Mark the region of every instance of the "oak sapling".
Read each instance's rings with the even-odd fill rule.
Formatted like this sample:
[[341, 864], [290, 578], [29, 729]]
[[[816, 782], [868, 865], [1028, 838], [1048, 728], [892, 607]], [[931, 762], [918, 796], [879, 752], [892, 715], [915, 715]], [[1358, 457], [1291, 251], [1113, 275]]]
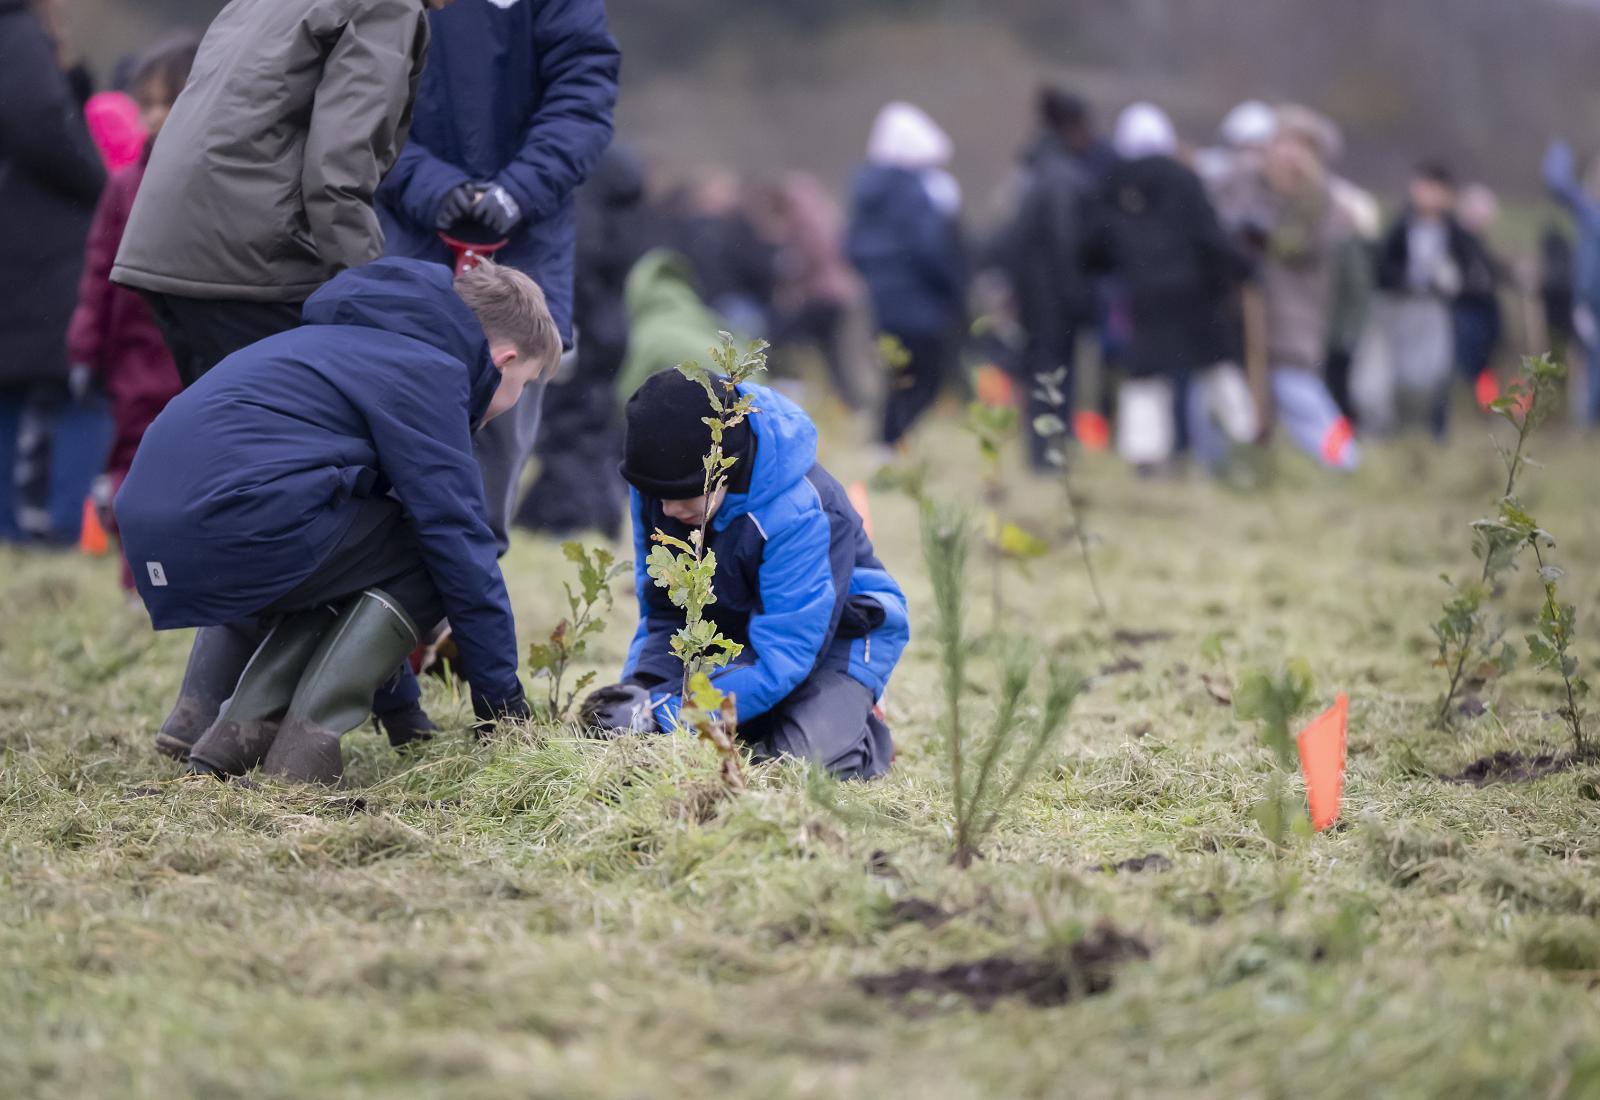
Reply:
[[1437, 707], [1436, 724], [1446, 726], [1451, 722], [1457, 697], [1470, 680], [1505, 674], [1515, 663], [1515, 652], [1486, 605], [1516, 565], [1517, 557], [1530, 543], [1531, 522], [1520, 522], [1527, 515], [1515, 496], [1520, 476], [1532, 462], [1525, 448], [1534, 431], [1548, 416], [1564, 383], [1565, 368], [1548, 356], [1525, 358], [1520, 375], [1489, 408], [1517, 432], [1513, 447], [1493, 440], [1507, 473], [1495, 518], [1473, 523], [1473, 554], [1482, 562], [1478, 581], [1459, 583], [1441, 575], [1452, 591], [1434, 628], [1438, 655], [1435, 663], [1446, 670], [1447, 681]]
[[739, 392], [738, 387], [766, 369], [766, 342], [757, 340], [740, 351], [729, 332], [720, 332], [720, 346], [711, 350], [712, 369], [693, 362], [678, 365], [679, 372], [705, 389], [710, 413], [704, 420], [711, 432], [711, 445], [703, 459], [703, 498], [708, 506], [702, 510], [700, 523], [685, 540], [655, 530], [646, 563], [647, 573], [658, 587], [665, 589], [672, 604], [685, 612], [685, 623], [671, 639], [671, 650], [683, 665], [679, 725], [714, 744], [723, 758], [723, 774], [732, 787], [744, 787], [734, 727], [734, 701], [715, 689], [711, 676], [742, 654], [743, 646], [721, 634], [714, 620], [705, 618], [705, 608], [715, 603], [716, 554], [706, 547], [712, 502], [726, 487], [739, 457], [726, 455], [722, 447], [726, 432], [758, 413], [753, 395]]
[[552, 722], [564, 722], [571, 712], [573, 702], [597, 677], [593, 670], [580, 676], [569, 691], [563, 691], [565, 677], [575, 663], [585, 656], [590, 638], [603, 629], [602, 617], [613, 605], [611, 586], [632, 570], [632, 562], [618, 560], [605, 548], [589, 550], [577, 542], [566, 542], [562, 547], [565, 558], [578, 569], [578, 591], [569, 583], [564, 584], [569, 612], [550, 633], [548, 641], [530, 644], [528, 657], [530, 672], [534, 679], [547, 678], [548, 684], [543, 717]]

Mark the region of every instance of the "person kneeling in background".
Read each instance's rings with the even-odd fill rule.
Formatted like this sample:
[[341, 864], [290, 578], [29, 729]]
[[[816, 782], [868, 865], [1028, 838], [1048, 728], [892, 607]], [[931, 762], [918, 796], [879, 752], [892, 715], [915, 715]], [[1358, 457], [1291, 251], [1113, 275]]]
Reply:
[[[804, 410], [770, 389], [746, 384], [759, 411], [724, 437], [725, 453], [737, 459], [726, 487], [708, 498], [703, 495], [703, 458], [711, 445], [706, 391], [674, 370], [651, 377], [628, 402], [622, 476], [631, 486], [640, 621], [619, 687], [600, 690], [584, 708], [587, 716], [633, 710], [632, 721], [605, 723], [647, 729], [671, 729], [677, 720], [683, 667], [671, 650], [671, 639], [686, 617], [645, 572], [652, 533], [658, 529], [684, 540], [707, 517], [707, 549], [716, 554], [715, 601], [706, 612], [723, 634], [747, 647], [740, 659], [713, 676], [715, 686], [735, 699], [740, 734], [760, 761], [787, 755], [809, 760], [844, 778], [874, 778], [886, 772], [894, 758], [890, 732], [874, 709], [910, 637], [905, 595], [875, 555], [860, 518], [839, 483], [817, 461], [817, 431]], [[631, 693], [642, 705], [626, 705]]]
[[179, 702], [157, 739], [158, 749], [188, 759], [191, 772], [226, 777], [262, 764], [269, 775], [333, 783], [342, 775], [341, 736], [367, 718], [375, 691], [396, 678], [407, 655], [439, 620], [449, 616], [480, 722], [528, 714], [518, 676], [515, 630], [472, 448], [472, 431], [515, 405], [525, 386], [555, 369], [562, 346], [538, 285], [520, 272], [487, 264], [453, 281], [448, 268], [418, 261], [384, 260], [337, 276], [306, 303], [302, 327], [234, 353], [168, 405], [148, 430], [114, 506], [128, 560], [156, 629], [199, 626]]

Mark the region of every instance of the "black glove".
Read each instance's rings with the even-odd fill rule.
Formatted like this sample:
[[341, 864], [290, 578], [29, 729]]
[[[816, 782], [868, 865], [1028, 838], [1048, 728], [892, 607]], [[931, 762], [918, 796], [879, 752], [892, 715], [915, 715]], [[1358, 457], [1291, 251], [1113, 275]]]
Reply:
[[509, 238], [523, 221], [522, 211], [516, 201], [504, 187], [498, 184], [489, 184], [482, 192], [473, 209], [473, 216], [491, 235], [502, 239]]
[[472, 213], [474, 205], [480, 200], [481, 188], [472, 184], [462, 184], [451, 190], [440, 203], [436, 219], [436, 228], [441, 231], [447, 231]]
[[474, 727], [475, 736], [480, 740], [485, 740], [495, 732], [498, 723], [508, 720], [525, 721], [531, 717], [532, 712], [524, 697], [520, 694], [513, 700], [492, 702], [474, 693], [473, 698], [474, 711], [477, 721]]
[[643, 733], [660, 732], [652, 707], [650, 691], [636, 684], [624, 683], [595, 690], [582, 703], [579, 710], [579, 722], [585, 729], [607, 734], [616, 731]]

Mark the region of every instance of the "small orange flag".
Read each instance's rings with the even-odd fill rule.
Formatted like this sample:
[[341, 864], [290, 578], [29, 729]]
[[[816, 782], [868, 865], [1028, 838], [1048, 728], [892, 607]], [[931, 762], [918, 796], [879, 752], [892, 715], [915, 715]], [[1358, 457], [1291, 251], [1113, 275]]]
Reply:
[[1475, 382], [1474, 388], [1476, 400], [1481, 410], [1488, 411], [1494, 402], [1499, 399], [1501, 390], [1498, 379], [1492, 370], [1486, 370], [1479, 373]]
[[1099, 412], [1091, 410], [1077, 410], [1073, 416], [1073, 429], [1075, 437], [1085, 450], [1094, 453], [1100, 453], [1106, 451], [1110, 443], [1111, 434], [1109, 422]]
[[847, 490], [847, 497], [860, 517], [868, 537], [873, 538], [873, 527], [867, 485], [863, 482], [857, 481], [850, 484]]
[[103, 556], [109, 552], [109, 538], [99, 519], [92, 497], [84, 502], [80, 531], [79, 548], [83, 554], [91, 556]]
[[975, 379], [975, 392], [979, 401], [986, 405], [998, 408], [1008, 408], [1016, 405], [1016, 388], [1011, 376], [996, 364], [984, 364], [977, 369]]
[[1336, 821], [1340, 813], [1345, 772], [1349, 697], [1341, 693], [1331, 708], [1312, 721], [1298, 736], [1298, 747], [1305, 779], [1312, 824], [1317, 831], [1325, 830]]

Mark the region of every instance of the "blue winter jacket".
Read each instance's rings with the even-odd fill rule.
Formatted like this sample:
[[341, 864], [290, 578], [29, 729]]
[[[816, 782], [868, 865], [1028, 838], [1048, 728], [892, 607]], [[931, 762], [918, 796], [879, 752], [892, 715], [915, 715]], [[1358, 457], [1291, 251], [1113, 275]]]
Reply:
[[409, 141], [378, 191], [378, 207], [389, 254], [449, 263], [452, 258], [435, 230], [440, 206], [452, 189], [469, 182], [495, 182], [505, 187], [523, 212], [523, 226], [495, 259], [529, 274], [541, 285], [564, 339], [570, 343], [576, 220], [572, 198], [611, 140], [621, 53], [609, 32], [603, 0], [459, 0], [449, 8], [431, 13], [432, 42], [415, 105]]
[[[751, 418], [756, 450], [747, 492], [730, 493], [713, 518], [707, 545], [716, 555], [715, 602], [706, 611], [725, 635], [747, 647], [738, 662], [713, 677], [718, 688], [735, 696], [739, 720], [748, 721], [774, 708], [818, 668], [844, 670], [880, 697], [909, 639], [908, 604], [900, 588], [877, 558], [860, 519], [841, 485], [817, 462], [817, 433], [807, 414], [794, 403], [765, 387], [746, 385], [740, 391], [755, 394], [759, 413]], [[684, 615], [646, 573], [645, 561], [655, 529], [686, 539], [690, 529], [665, 515], [659, 501], [633, 491], [636, 583], [641, 618], [623, 675], [661, 682], [669, 694], [656, 710], [662, 726], [669, 726], [678, 712], [682, 665], [670, 650], [670, 638], [684, 623]]]
[[364, 499], [393, 492], [403, 506], [452, 625], [477, 698], [492, 708], [521, 699], [513, 620], [486, 517], [482, 478], [473, 456], [472, 435], [500, 381], [479, 321], [453, 290], [450, 270], [419, 261], [391, 259], [343, 272], [314, 294], [303, 309], [304, 326], [253, 345], [229, 357], [169, 404], [148, 429], [114, 506], [125, 551], [156, 629], [216, 625], [253, 617], [312, 575], [347, 533]]
[[868, 165], [860, 171], [854, 184], [851, 215], [846, 244], [849, 258], [864, 279], [872, 300], [879, 330], [898, 335], [935, 335], [947, 333], [958, 324], [964, 307], [964, 274], [958, 231], [954, 220], [937, 209], [918, 174], [908, 169]]

